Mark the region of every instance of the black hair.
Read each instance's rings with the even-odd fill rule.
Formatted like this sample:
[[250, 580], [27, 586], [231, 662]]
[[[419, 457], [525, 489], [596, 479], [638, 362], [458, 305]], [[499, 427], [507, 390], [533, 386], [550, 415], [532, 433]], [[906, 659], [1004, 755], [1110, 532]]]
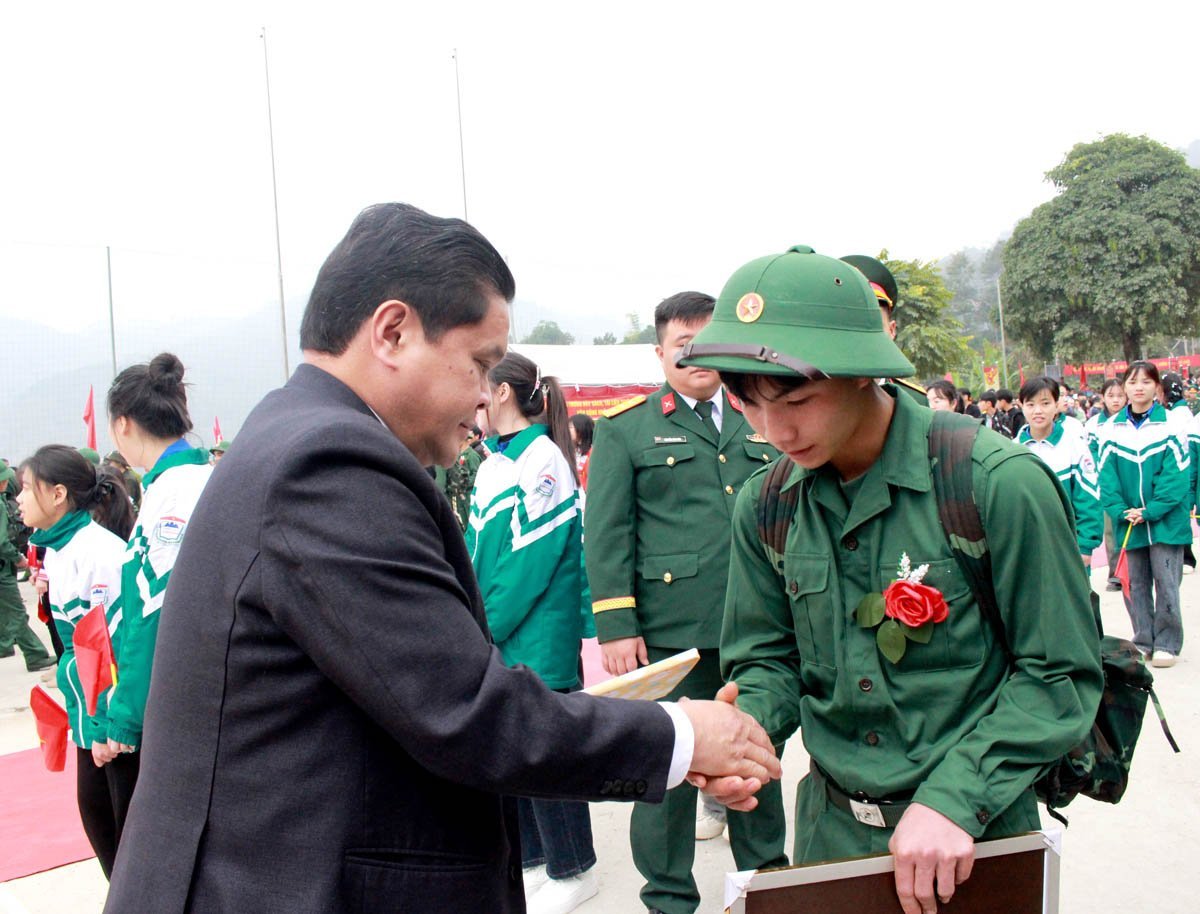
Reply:
[[188, 413], [186, 387], [183, 381], [184, 367], [178, 358], [170, 353], [161, 353], [149, 362], [128, 367], [116, 376], [107, 394], [107, 409], [110, 421], [124, 417], [131, 419], [150, 436], [160, 439], [178, 439], [192, 429], [192, 422]]
[[574, 481], [578, 485], [578, 474], [575, 464], [575, 450], [568, 428], [568, 420], [565, 397], [556, 378], [542, 375], [534, 362], [519, 353], [509, 351], [499, 363], [488, 373], [489, 380], [494, 387], [506, 382], [512, 390], [514, 403], [524, 418], [547, 425], [550, 437], [562, 452], [570, 467]]
[[666, 325], [673, 320], [689, 325], [710, 318], [715, 308], [715, 298], [702, 292], [686, 291], [667, 297], [655, 308], [654, 317], [655, 330], [658, 343], [662, 346]]
[[997, 400], [1006, 400], [1011, 403], [1014, 398], [1013, 392], [1006, 388], [1001, 388], [996, 391]]
[[953, 411], [959, 413], [963, 413], [965, 409], [963, 399], [957, 387], [950, 381], [943, 379], [939, 379], [928, 385], [927, 392], [938, 392], [953, 405]]
[[340, 356], [363, 324], [385, 300], [400, 300], [418, 314], [425, 336], [434, 343], [447, 331], [459, 326], [478, 324], [487, 315], [489, 294], [499, 294], [507, 303], [515, 296], [515, 281], [503, 258], [479, 231], [462, 220], [435, 217], [409, 204], [384, 202], [364, 209], [321, 267], [300, 325], [300, 348]]
[[574, 427], [578, 441], [577, 448], [579, 455], [584, 456], [590, 453], [594, 435], [594, 421], [590, 416], [584, 413], [576, 413], [570, 417], [569, 422]]
[[95, 521], [122, 539], [127, 540], [132, 530], [135, 518], [129, 495], [118, 474], [109, 467], [95, 467], [74, 448], [63, 445], [49, 445], [41, 447], [23, 466], [37, 481], [49, 486], [64, 485], [70, 510], [87, 510]]
[[1161, 382], [1166, 402], [1168, 407], [1173, 406], [1184, 398], [1184, 383], [1182, 378], [1177, 372], [1167, 372], [1162, 375]]
[[786, 395], [811, 382], [809, 378], [791, 375], [759, 374], [740, 373], [721, 371], [719, 375], [727, 390], [740, 400], [755, 403], [759, 398], [776, 399]]
[[1101, 397], [1110, 389], [1114, 387], [1120, 388], [1123, 392], [1123, 383], [1121, 379], [1115, 377], [1104, 380], [1100, 393]]
[[1054, 379], [1047, 376], [1037, 376], [1027, 380], [1021, 387], [1018, 395], [1020, 402], [1025, 402], [1031, 399], [1039, 393], [1043, 391], [1049, 392], [1053, 400], [1058, 401], [1061, 395], [1061, 390], [1058, 382]]
[[968, 397], [968, 398], [972, 396], [970, 389], [965, 387], [959, 387], [957, 390], [958, 394], [963, 397]]
[[1121, 379], [1123, 385], [1129, 381], [1138, 371], [1142, 371], [1152, 380], [1157, 384], [1161, 384], [1162, 382], [1157, 366], [1152, 362], [1144, 360], [1138, 360], [1130, 363], [1125, 373]]
[[994, 406], [997, 404], [997, 393], [993, 390], [988, 390], [979, 398], [980, 402], [987, 402]]

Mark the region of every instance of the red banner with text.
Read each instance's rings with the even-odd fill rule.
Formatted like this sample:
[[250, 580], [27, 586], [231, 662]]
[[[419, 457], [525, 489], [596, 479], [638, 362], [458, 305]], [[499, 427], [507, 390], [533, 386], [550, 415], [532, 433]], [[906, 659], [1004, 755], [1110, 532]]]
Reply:
[[563, 386], [569, 414], [583, 413], [594, 418], [602, 415], [606, 411], [638, 395], [648, 395], [660, 389], [658, 385], [573, 385], [569, 383]]

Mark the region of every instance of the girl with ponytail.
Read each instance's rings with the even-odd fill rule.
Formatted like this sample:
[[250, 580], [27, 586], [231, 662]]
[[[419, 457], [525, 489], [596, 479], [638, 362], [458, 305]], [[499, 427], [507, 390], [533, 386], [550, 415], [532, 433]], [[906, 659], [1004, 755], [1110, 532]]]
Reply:
[[132, 506], [121, 479], [109, 468], [96, 468], [75, 449], [57, 444], [40, 448], [22, 467], [23, 488], [17, 499], [24, 523], [36, 530], [29, 542], [45, 548], [44, 569], [47, 574], [52, 618], [64, 649], [57, 671], [57, 683], [64, 696], [72, 739], [77, 748], [77, 800], [84, 829], [107, 878], [111, 873], [121, 829], [136, 780], [137, 757], [120, 755], [109, 748], [107, 725], [107, 692], [99, 696], [94, 714], [88, 714], [72, 639], [75, 627], [93, 608], [103, 607], [116, 652], [122, 608], [121, 572], [126, 540], [133, 523]]
[[162, 353], [146, 364], [131, 365], [116, 376], [106, 396], [110, 431], [119, 452], [130, 466], [144, 468], [142, 503], [126, 550], [122, 576], [124, 606], [118, 662], [119, 677], [109, 699], [108, 737], [111, 750], [133, 754], [141, 744], [144, 717], [160, 614], [171, 573], [193, 511], [212, 470], [207, 450], [192, 447], [183, 437], [191, 428], [182, 363], [171, 353]]
[[[490, 373], [491, 404], [487, 413], [490, 455], [479, 467], [472, 496], [467, 543], [478, 579], [491, 632], [507, 666], [527, 665], [551, 688], [564, 693], [580, 689], [580, 640], [593, 634], [583, 613], [582, 526], [574, 452], [563, 393], [555, 377], [543, 377], [535, 363], [512, 351]], [[580, 802], [517, 798], [528, 912], [568, 911], [598, 892], [588, 804]]]

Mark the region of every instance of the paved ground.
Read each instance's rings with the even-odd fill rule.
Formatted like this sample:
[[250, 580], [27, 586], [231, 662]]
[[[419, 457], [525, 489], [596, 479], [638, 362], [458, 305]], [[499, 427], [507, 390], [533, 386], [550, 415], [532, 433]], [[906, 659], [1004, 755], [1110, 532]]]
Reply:
[[[1158, 673], [1157, 689], [1174, 732], [1185, 754], [1172, 755], [1151, 712], [1147, 717], [1129, 791], [1120, 805], [1113, 807], [1082, 799], [1067, 810], [1071, 821], [1064, 843], [1062, 906], [1063, 914], [1091, 914], [1098, 911], [1118, 911], [1129, 914], [1191, 914], [1200, 908], [1200, 876], [1193, 867], [1200, 849], [1200, 768], [1194, 761], [1200, 749], [1200, 663], [1183, 660], [1173, 669]], [[106, 884], [94, 859], [0, 886], [0, 914], [87, 914], [101, 910]], [[597, 804], [592, 806], [601, 888], [599, 896], [577, 909], [582, 914], [626, 914], [640, 910], [637, 896], [641, 881], [632, 865], [627, 842], [629, 807], [623, 804]], [[20, 659], [0, 660], [0, 754], [37, 745], [27, 704], [29, 689], [39, 676], [25, 673]], [[701, 912], [720, 912], [725, 871], [734, 868], [727, 841], [723, 838], [697, 844], [696, 871], [703, 898]], [[785, 752], [785, 795], [789, 810], [796, 780], [807, 768], [807, 759], [797, 738]], [[1118, 594], [1101, 594], [1107, 632], [1128, 637], [1131, 631]], [[1184, 576], [1182, 591], [1186, 626], [1200, 625], [1200, 575]], [[1103, 570], [1095, 571], [1093, 586], [1103, 588]]]

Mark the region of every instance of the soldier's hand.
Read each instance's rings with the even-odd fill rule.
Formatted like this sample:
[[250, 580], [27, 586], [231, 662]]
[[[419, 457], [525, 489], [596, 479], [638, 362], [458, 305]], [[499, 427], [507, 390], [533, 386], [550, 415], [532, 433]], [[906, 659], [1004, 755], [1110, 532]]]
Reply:
[[972, 837], [952, 821], [929, 807], [914, 803], [904, 813], [889, 842], [889, 849], [895, 859], [895, 881], [898, 898], [905, 914], [934, 914], [937, 909], [937, 900], [947, 903], [954, 894], [956, 885], [966, 881], [973, 867], [975, 845]]
[[[755, 720], [726, 701], [693, 701], [683, 698], [678, 703], [693, 725], [695, 743], [689, 776], [690, 781], [712, 791], [719, 800], [742, 804], [768, 780], [782, 778], [782, 768], [766, 732]], [[724, 779], [724, 783], [712, 783]]]
[[[757, 779], [744, 779], [736, 776], [724, 777], [707, 777], [693, 772], [688, 775], [688, 781], [709, 796], [731, 809], [745, 812], [754, 809], [759, 803], [754, 795], [762, 786], [762, 782]], [[738, 694], [737, 682], [728, 682], [716, 693], [715, 701], [735, 705]]]
[[649, 663], [645, 640], [641, 637], [631, 637], [606, 642], [600, 645], [602, 654], [602, 664], [605, 671], [614, 676], [619, 676], [637, 669], [639, 665], [645, 665]]

